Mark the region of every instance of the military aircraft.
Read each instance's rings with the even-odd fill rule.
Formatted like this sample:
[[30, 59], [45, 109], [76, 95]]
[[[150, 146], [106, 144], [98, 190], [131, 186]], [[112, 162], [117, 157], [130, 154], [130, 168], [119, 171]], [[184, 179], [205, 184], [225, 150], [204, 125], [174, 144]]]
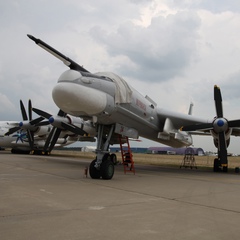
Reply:
[[[0, 147], [5, 148], [11, 148], [11, 153], [20, 153], [29, 154], [30, 152], [34, 154], [50, 154], [50, 153], [54, 147], [62, 147], [73, 143], [77, 141], [95, 141], [95, 136], [96, 134], [95, 130], [88, 121], [83, 121], [82, 119], [70, 116], [60, 111], [57, 116], [53, 116], [39, 109], [35, 109], [36, 113], [41, 113], [42, 116], [36, 119], [32, 119], [32, 107], [31, 100], [29, 100], [28, 105], [28, 117], [22, 101], [20, 99], [20, 107], [22, 115], [23, 121], [19, 122], [15, 121], [0, 121]], [[57, 132], [54, 139], [52, 139], [53, 132]], [[72, 124], [74, 127], [74, 134], [72, 131]], [[41, 121], [47, 118], [47, 121]], [[76, 128], [78, 131], [76, 134]]]
[[26, 35], [38, 45], [62, 61], [69, 69], [61, 74], [56, 85], [52, 91], [52, 96], [55, 103], [61, 110], [67, 113], [91, 121], [96, 126], [97, 136], [96, 158], [91, 163], [89, 169], [91, 177], [95, 179], [111, 179], [114, 174], [114, 166], [109, 157], [108, 148], [111, 143], [113, 138], [117, 135], [129, 137], [137, 139], [140, 136], [167, 145], [174, 147], [180, 147], [192, 145], [192, 138], [191, 134], [198, 134], [197, 130], [199, 130], [199, 134], [211, 134], [218, 149], [218, 157], [214, 163], [214, 171], [218, 171], [221, 167], [223, 171], [227, 171], [227, 147], [229, 143], [230, 136], [233, 132], [232, 129], [240, 126], [240, 120], [229, 121], [223, 117], [222, 110], [222, 102], [220, 89], [216, 86], [214, 88], [214, 97], [216, 105], [217, 116], [213, 121], [193, 116], [191, 114], [183, 114], [167, 110], [160, 107], [148, 96], [145, 97], [127, 83], [124, 79], [113, 73], [109, 72], [99, 72], [93, 74], [43, 41], [31, 35]]
[[[3, 148], [10, 148], [12, 153], [25, 154], [33, 153], [34, 154], [46, 154], [43, 151], [47, 137], [48, 136], [51, 129], [51, 127], [41, 127], [41, 130], [38, 131], [38, 133], [35, 133], [33, 138], [34, 142], [33, 146], [30, 146], [30, 144], [28, 136], [27, 131], [21, 129], [11, 134], [7, 135], [4, 134], [11, 128], [15, 127], [18, 123], [13, 121], [1, 121], [0, 124], [0, 147]], [[79, 140], [77, 139], [79, 138], [73, 138], [69, 136], [64, 136], [60, 138], [59, 137], [54, 147], [62, 147], [73, 143]]]

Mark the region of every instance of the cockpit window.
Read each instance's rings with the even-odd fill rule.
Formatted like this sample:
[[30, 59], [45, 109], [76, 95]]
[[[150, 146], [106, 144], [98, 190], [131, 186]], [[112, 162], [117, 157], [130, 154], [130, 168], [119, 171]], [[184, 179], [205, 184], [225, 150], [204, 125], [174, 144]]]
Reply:
[[70, 81], [74, 82], [73, 81], [77, 80], [82, 77], [82, 74], [80, 72], [73, 70], [68, 70], [63, 73], [61, 75], [58, 80], [58, 82], [62, 82]]

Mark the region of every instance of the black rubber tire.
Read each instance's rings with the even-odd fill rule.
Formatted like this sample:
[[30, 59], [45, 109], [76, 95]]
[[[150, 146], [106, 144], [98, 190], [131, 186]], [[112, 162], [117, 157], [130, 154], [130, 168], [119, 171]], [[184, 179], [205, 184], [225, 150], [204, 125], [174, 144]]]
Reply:
[[90, 163], [89, 170], [89, 174], [92, 179], [99, 179], [101, 175], [100, 176], [100, 171], [94, 167], [95, 165], [96, 159], [94, 160]]
[[46, 151], [41, 153], [44, 155], [50, 155], [50, 152], [48, 151]]
[[50, 155], [46, 153], [48, 152], [44, 152], [43, 150], [36, 149], [38, 150], [35, 150], [31, 153], [34, 155]]
[[222, 168], [223, 172], [227, 173], [228, 172], [228, 168], [229, 167], [225, 166]]
[[219, 159], [217, 158], [215, 158], [214, 161], [213, 171], [215, 172], [219, 172], [220, 170], [219, 163]]
[[30, 154], [31, 151], [26, 150], [12, 149], [11, 148], [11, 153], [14, 154]]
[[103, 161], [100, 168], [100, 174], [102, 177], [102, 179], [107, 180], [113, 179], [112, 178], [114, 174], [114, 165], [112, 161], [108, 159], [104, 161]]
[[111, 153], [110, 158], [114, 165], [118, 164], [117, 163], [117, 158], [116, 154], [112, 154]]

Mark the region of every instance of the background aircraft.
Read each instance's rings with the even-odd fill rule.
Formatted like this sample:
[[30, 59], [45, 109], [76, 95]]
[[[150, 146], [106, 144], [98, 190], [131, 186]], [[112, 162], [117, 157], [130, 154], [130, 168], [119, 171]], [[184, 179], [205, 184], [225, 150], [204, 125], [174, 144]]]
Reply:
[[[6, 135], [6, 134], [9, 130], [10, 129], [15, 127], [18, 123], [13, 121], [1, 121], [0, 124], [0, 147], [3, 148], [11, 148], [11, 152], [14, 153], [18, 153], [29, 154], [30, 152], [34, 154], [45, 154], [44, 149], [44, 145], [45, 147], [46, 140], [51, 130], [51, 125], [42, 127], [40, 127], [38, 131], [33, 134], [33, 145], [30, 144], [27, 131], [20, 129], [15, 132], [11, 134]], [[57, 140], [54, 147], [62, 147], [73, 143], [77, 141], [78, 141], [78, 137], [70, 136], [66, 135], [64, 136], [60, 136]]]
[[214, 171], [218, 171], [221, 166], [223, 171], [227, 171], [227, 147], [229, 143], [230, 136], [233, 132], [233, 128], [240, 127], [240, 120], [229, 121], [223, 117], [222, 102], [220, 89], [216, 86], [214, 88], [214, 97], [217, 115], [213, 121], [192, 116], [178, 113], [157, 107], [157, 105], [151, 98], [143, 96], [123, 79], [114, 73], [104, 72], [93, 74], [72, 60], [56, 50], [44, 42], [30, 35], [27, 36], [41, 47], [59, 59], [70, 68], [59, 77], [57, 85], [53, 88], [52, 95], [53, 99], [56, 105], [65, 112], [72, 115], [81, 117], [92, 122], [96, 126], [97, 134], [97, 141], [96, 158], [90, 165], [90, 174], [92, 178], [96, 178], [111, 179], [114, 174], [114, 167], [109, 157], [108, 149], [112, 139], [116, 134], [123, 136], [135, 138], [139, 136], [174, 147], [188, 146], [192, 144], [192, 139], [191, 135], [192, 131], [199, 130], [209, 133], [213, 136], [215, 145], [218, 149], [218, 157], [214, 163]]
[[[73, 143], [77, 141], [95, 141], [94, 137], [96, 134], [95, 130], [88, 121], [83, 121], [82, 119], [70, 116], [60, 111], [57, 116], [53, 116], [41, 110], [35, 109], [39, 114], [39, 112], [44, 116], [32, 120], [32, 107], [31, 100], [29, 100], [28, 105], [28, 116], [27, 116], [25, 108], [21, 100], [20, 101], [20, 107], [22, 115], [23, 121], [19, 122], [15, 121], [0, 121], [0, 147], [7, 148], [11, 148], [13, 153], [29, 153], [31, 152], [35, 154], [49, 154], [54, 147], [62, 147]], [[74, 134], [72, 131], [74, 125]], [[46, 118], [48, 119], [42, 122]], [[74, 123], [75, 125], [71, 124]]]

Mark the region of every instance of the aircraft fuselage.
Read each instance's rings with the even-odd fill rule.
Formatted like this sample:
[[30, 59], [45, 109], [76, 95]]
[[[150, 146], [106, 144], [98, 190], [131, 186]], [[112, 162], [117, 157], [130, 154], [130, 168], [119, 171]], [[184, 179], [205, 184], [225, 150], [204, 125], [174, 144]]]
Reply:
[[[71, 115], [93, 120], [101, 124], [108, 125], [118, 123], [129, 128], [135, 129], [140, 136], [159, 142], [176, 147], [180, 147], [192, 144], [192, 139], [190, 135], [184, 132], [178, 133], [181, 134], [181, 139], [176, 139], [176, 133], [167, 135], [167, 139], [159, 138], [158, 134], [164, 130], [165, 118], [161, 119], [159, 116], [159, 111], [161, 111], [151, 99], [142, 95], [123, 80], [123, 79], [112, 73], [99, 73], [95, 74], [83, 73], [73, 70], [66, 70], [60, 77], [57, 84], [54, 88], [52, 92], [53, 99], [57, 106], [65, 112]], [[177, 116], [175, 112], [173, 116]]]

